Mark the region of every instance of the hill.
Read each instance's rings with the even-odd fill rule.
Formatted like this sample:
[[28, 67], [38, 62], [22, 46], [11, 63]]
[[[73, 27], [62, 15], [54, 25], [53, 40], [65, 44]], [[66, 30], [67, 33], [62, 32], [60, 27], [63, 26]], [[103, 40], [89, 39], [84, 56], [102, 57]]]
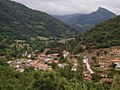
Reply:
[[[53, 39], [67, 37], [71, 37], [79, 33], [75, 30], [71, 28], [67, 25], [66, 25], [60, 21], [52, 17], [52, 16], [40, 11], [33, 10], [21, 4], [14, 1], [6, 0], [0, 0], [0, 56], [5, 55], [17, 56], [15, 55], [18, 54], [22, 53], [22, 51], [24, 51], [24, 53], [27, 48], [30, 48], [34, 50], [38, 50], [40, 51], [44, 49], [46, 45], [46, 43], [49, 38], [49, 40]], [[47, 38], [47, 40], [44, 40], [43, 39], [43, 38]], [[16, 47], [18, 48], [16, 51]], [[22, 50], [23, 49], [25, 50]]]
[[64, 22], [68, 24], [73, 26], [73, 27], [78, 29], [79, 30], [83, 32], [90, 29], [97, 24], [98, 24], [103, 21], [110, 19], [116, 16], [117, 15], [112, 12], [104, 8], [100, 7], [99, 6], [98, 10], [89, 14], [84, 14], [80, 15], [82, 14], [75, 16], [74, 16], [70, 18], [62, 20], [59, 18], [57, 18]]
[[64, 24], [58, 20], [54, 18], [50, 15], [46, 14], [46, 13], [30, 9], [27, 7], [19, 3], [13, 1], [7, 0], [0, 0], [0, 33], [1, 31], [0, 35], [10, 37], [17, 39], [24, 39], [28, 38], [32, 36], [33, 37], [39, 36], [52, 37], [60, 37], [73, 36], [75, 35], [77, 31], [74, 30], [68, 26]]
[[77, 36], [75, 40], [73, 40], [67, 44], [70, 44], [71, 49], [70, 47], [70, 49], [75, 52], [79, 52], [86, 48], [87, 49], [92, 50], [90, 49], [99, 48], [105, 48], [113, 46], [120, 46], [120, 16], [118, 16], [112, 19], [107, 20], [97, 25], [89, 31], [78, 36], [78, 38]]

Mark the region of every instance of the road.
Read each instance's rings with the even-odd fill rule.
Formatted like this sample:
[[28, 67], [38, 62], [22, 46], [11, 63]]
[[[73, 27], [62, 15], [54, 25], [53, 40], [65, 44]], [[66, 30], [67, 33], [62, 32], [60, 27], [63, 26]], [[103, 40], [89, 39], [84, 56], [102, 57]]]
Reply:
[[94, 73], [90, 67], [90, 63], [89, 65], [88, 60], [87, 58], [82, 60], [84, 61], [82, 62], [86, 63], [87, 69], [92, 75]]

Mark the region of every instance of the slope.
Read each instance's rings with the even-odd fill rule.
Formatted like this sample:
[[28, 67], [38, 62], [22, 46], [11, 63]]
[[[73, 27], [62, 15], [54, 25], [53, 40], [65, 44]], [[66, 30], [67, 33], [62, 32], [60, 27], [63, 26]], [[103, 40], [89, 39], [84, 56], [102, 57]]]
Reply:
[[114, 18], [103, 22], [97, 25], [89, 31], [80, 35], [81, 36], [76, 37], [76, 39], [70, 42], [69, 43], [71, 48], [70, 49], [75, 52], [79, 52], [81, 50], [86, 48], [87, 49], [102, 48], [104, 48], [114, 46], [120, 46], [120, 16], [118, 16]]
[[0, 0], [0, 35], [3, 35], [8, 37], [12, 37], [16, 39], [25, 39], [31, 37], [42, 36], [51, 37], [57, 37], [74, 36], [76, 33], [76, 31], [71, 28], [70, 28], [66, 25], [49, 15], [43, 12], [38, 11], [30, 9], [23, 5], [19, 3], [13, 1], [7, 0]]
[[99, 6], [98, 10], [89, 14], [78, 15], [70, 18], [69, 19], [61, 20], [64, 22], [68, 24], [69, 25], [71, 25], [79, 30], [83, 32], [89, 30], [97, 24], [98, 24], [103, 21], [106, 20], [110, 19], [116, 16], [117, 15], [112, 12], [104, 8], [100, 7]]

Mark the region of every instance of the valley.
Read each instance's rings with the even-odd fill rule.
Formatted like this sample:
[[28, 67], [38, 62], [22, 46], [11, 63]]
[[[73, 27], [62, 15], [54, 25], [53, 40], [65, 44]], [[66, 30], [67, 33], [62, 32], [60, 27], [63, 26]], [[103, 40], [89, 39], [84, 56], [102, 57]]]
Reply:
[[120, 88], [120, 16], [115, 14], [107, 9], [100, 7], [95, 11], [89, 14], [80, 13], [62, 16], [52, 15], [46, 13], [41, 11], [31, 9], [24, 5], [15, 1], [9, 0], [0, 0], [0, 90], [119, 90]]

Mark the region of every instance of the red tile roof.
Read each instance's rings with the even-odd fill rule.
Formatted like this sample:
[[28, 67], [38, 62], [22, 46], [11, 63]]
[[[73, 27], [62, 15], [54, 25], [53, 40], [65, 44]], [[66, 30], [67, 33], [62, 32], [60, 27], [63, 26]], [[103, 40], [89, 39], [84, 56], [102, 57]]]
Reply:
[[120, 62], [120, 58], [116, 58], [112, 60], [110, 61], [112, 62]]
[[109, 78], [102, 78], [101, 81], [107, 83], [112, 83], [113, 81], [113, 79]]

